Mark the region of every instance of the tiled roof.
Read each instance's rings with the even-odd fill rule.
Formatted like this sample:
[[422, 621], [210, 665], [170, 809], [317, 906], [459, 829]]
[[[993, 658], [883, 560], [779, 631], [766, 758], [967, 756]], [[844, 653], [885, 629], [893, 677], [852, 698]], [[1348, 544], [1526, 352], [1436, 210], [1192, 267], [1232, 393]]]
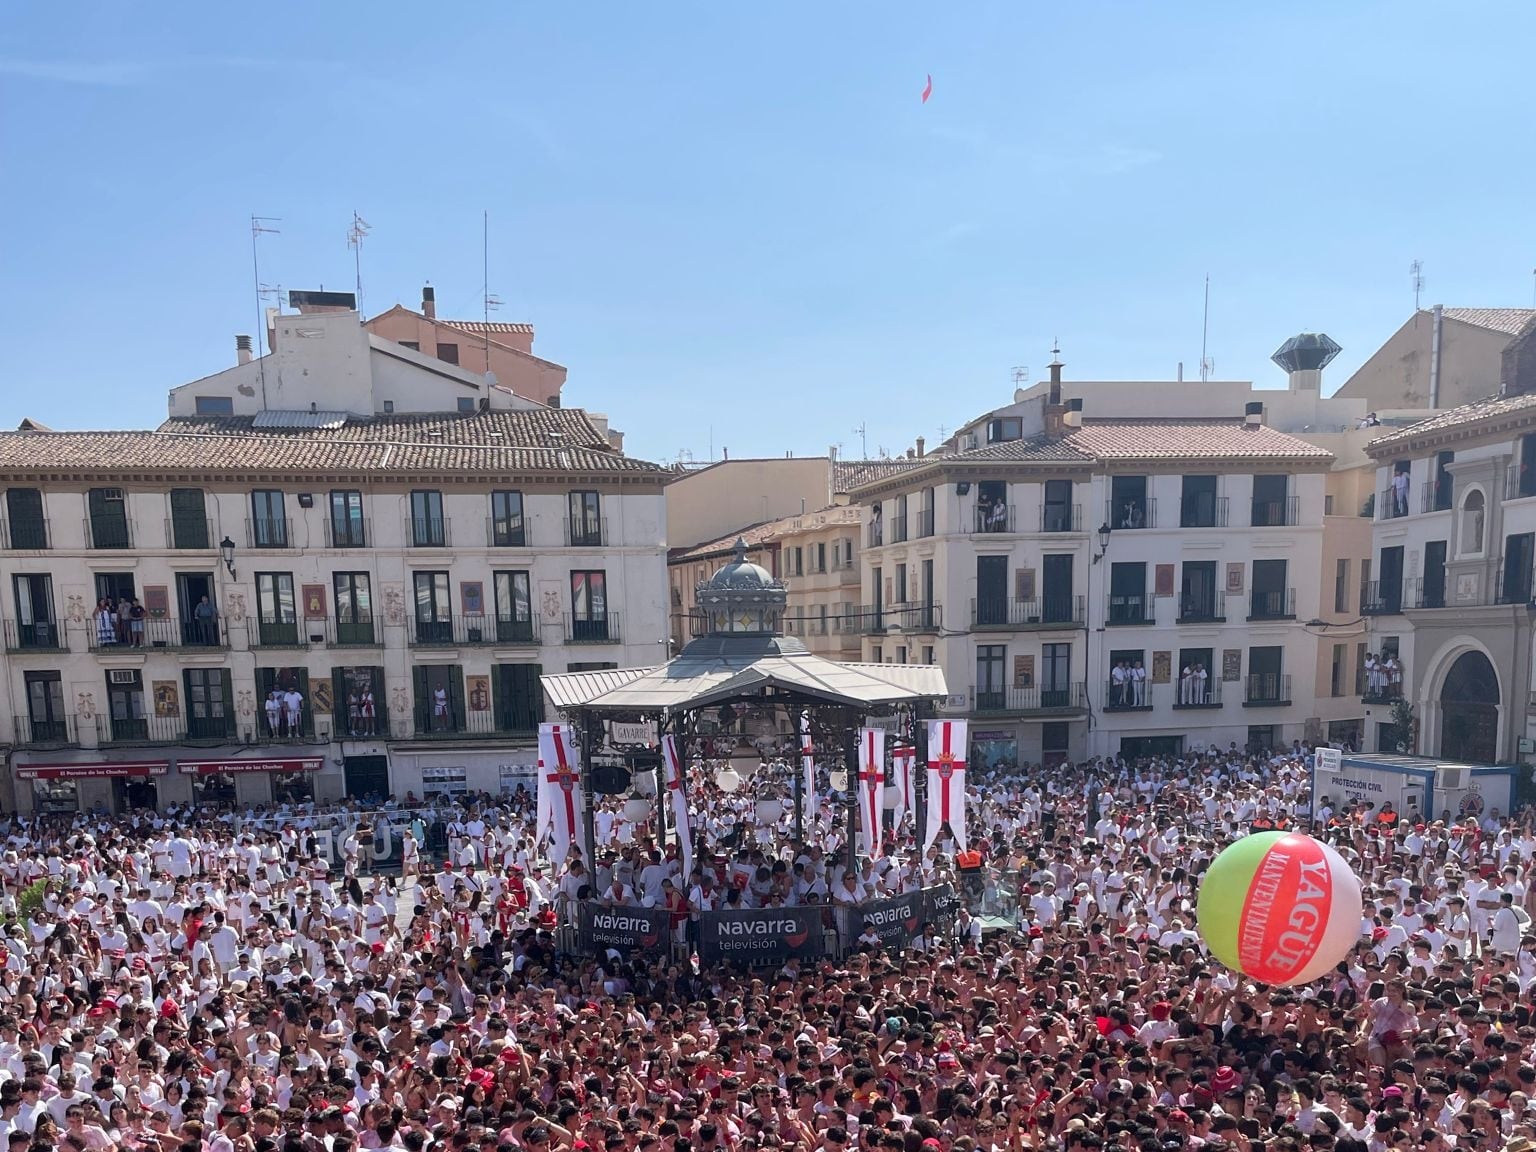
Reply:
[[1068, 436], [1068, 443], [1101, 460], [1164, 460], [1248, 458], [1329, 463], [1333, 453], [1299, 438], [1263, 425], [1249, 429], [1241, 420], [1165, 419], [1090, 419]]
[[493, 322], [446, 320], [440, 322], [464, 331], [478, 333], [489, 332], [493, 334], [500, 333], [534, 335], [533, 324], [512, 322]]
[[921, 458], [896, 457], [887, 459], [863, 460], [837, 460], [832, 462], [832, 493], [836, 495], [845, 494], [856, 488], [878, 480], [886, 479], [908, 469], [922, 465], [926, 461]]
[[1081, 463], [1089, 461], [1091, 457], [1062, 440], [1049, 438], [1042, 435], [1021, 439], [1000, 441], [957, 453], [948, 454], [941, 458], [946, 461], [971, 461]]
[[1444, 317], [1513, 336], [1520, 335], [1536, 318], [1536, 309], [1512, 308], [1445, 308], [1441, 311]]
[[1367, 446], [1367, 451], [1372, 453], [1446, 430], [1483, 421], [1489, 421], [1526, 412], [1536, 412], [1536, 395], [1522, 394], [1506, 397], [1492, 396], [1447, 410], [1372, 440]]
[[[730, 554], [739, 537], [751, 548], [797, 532], [831, 527], [841, 523], [857, 526], [860, 519], [857, 508], [849, 505], [831, 505], [812, 512], [761, 522], [745, 527], [714, 540], [670, 552], [669, 562], [686, 561]], [[817, 523], [815, 518], [826, 513], [847, 514], [846, 520], [830, 519], [823, 523]]]
[[338, 429], [256, 429], [253, 417], [198, 417], [168, 420], [154, 431], [84, 432], [20, 432], [0, 434], [0, 471], [60, 471], [64, 470], [249, 472], [260, 471], [392, 473], [504, 473], [514, 471], [662, 472], [659, 466], [612, 451], [584, 413], [577, 409], [538, 409], [525, 412], [487, 412], [468, 415], [393, 415], [353, 421]]

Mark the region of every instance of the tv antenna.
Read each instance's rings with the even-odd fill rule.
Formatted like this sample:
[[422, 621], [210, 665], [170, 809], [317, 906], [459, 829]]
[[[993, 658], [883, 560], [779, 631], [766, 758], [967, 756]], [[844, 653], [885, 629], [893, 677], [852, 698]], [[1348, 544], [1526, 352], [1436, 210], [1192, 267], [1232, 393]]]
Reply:
[[1208, 274], [1205, 279], [1202, 330], [1202, 349], [1200, 361], [1200, 375], [1202, 382], [1208, 382], [1214, 368], [1214, 361], [1207, 355], [1209, 320], [1210, 279]]
[[491, 375], [489, 359], [490, 312], [501, 307], [502, 301], [490, 291], [488, 273], [488, 210], [483, 210], [483, 283], [482, 290], [483, 298], [485, 371], [487, 376]]
[[355, 287], [359, 314], [362, 315], [363, 287], [361, 276], [361, 253], [363, 241], [371, 229], [367, 222], [354, 210], [352, 217], [352, 222], [347, 235], [348, 246], [354, 251], [355, 277]]
[[1415, 258], [1410, 265], [1410, 275], [1414, 296], [1414, 306], [1416, 314], [1420, 309], [1421, 295], [1425, 286], [1425, 279], [1423, 273], [1423, 261]]
[[1016, 388], [1021, 388], [1027, 386], [1029, 375], [1029, 370], [1028, 366], [1016, 366], [1011, 369], [1011, 378]]
[[868, 459], [867, 446], [867, 422], [861, 421], [861, 424], [853, 428], [851, 431], [860, 435], [861, 439], [861, 459]]
[[[253, 273], [253, 283], [256, 295], [257, 323], [258, 338], [267, 330], [261, 304], [262, 286], [259, 271], [258, 237], [262, 234], [279, 234], [281, 230], [268, 226], [280, 222], [281, 218], [264, 217], [252, 214], [250, 218], [252, 241]], [[267, 407], [267, 400], [265, 374], [265, 355], [261, 355], [258, 359], [263, 408]]]

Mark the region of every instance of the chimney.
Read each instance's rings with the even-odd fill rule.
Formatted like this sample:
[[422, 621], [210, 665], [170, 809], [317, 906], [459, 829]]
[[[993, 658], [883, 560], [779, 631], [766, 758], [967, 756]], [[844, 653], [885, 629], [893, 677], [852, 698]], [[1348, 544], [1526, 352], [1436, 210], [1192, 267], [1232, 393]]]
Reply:
[[435, 291], [431, 285], [423, 286], [421, 310], [424, 316], [429, 319], [435, 319]]
[[237, 364], [249, 364], [253, 358], [253, 341], [251, 335], [236, 335]]
[[925, 452], [925, 439], [922, 435], [915, 438], [915, 455], [920, 458], [924, 456]]
[[1081, 428], [1083, 420], [1083, 398], [1073, 398], [1068, 401], [1062, 419], [1065, 427], [1071, 429]]
[[1264, 423], [1264, 404], [1257, 401], [1245, 403], [1244, 428], [1250, 430], [1260, 428]]
[[1062, 363], [1060, 359], [1060, 350], [1058, 345], [1052, 349], [1053, 358], [1049, 366], [1049, 384], [1048, 405], [1061, 405]]

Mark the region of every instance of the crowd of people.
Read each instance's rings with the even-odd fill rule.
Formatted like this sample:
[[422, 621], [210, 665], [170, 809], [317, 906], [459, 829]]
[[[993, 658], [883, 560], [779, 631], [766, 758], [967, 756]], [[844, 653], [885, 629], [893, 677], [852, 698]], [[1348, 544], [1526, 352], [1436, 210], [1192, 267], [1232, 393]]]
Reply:
[[[898, 829], [882, 859], [849, 865], [843, 808], [827, 795], [797, 842], [793, 812], [771, 813], [694, 777], [694, 873], [648, 821], [599, 810], [596, 860], [545, 860], [527, 794], [358, 810], [11, 817], [0, 862], [0, 1122], [12, 1152], [328, 1152], [380, 1149], [498, 1152], [1103, 1152], [1382, 1152], [1416, 1148], [1532, 1152], [1536, 1135], [1536, 937], [1530, 933], [1536, 832], [1530, 815], [1389, 812], [1331, 797], [1312, 811], [1306, 748], [1267, 755], [1215, 752], [1167, 760], [976, 771], [969, 782], [970, 843], [921, 850], [911, 827]], [[916, 929], [902, 952], [853, 941], [846, 955], [755, 970], [701, 964], [687, 946], [653, 955], [571, 955], [555, 930], [562, 905], [583, 897], [620, 904], [659, 899], [686, 917], [710, 900], [809, 901], [844, 890], [891, 891], [943, 877], [959, 853], [980, 864], [986, 906]], [[1199, 943], [1193, 914], [1201, 872], [1226, 843], [1258, 826], [1309, 829], [1339, 846], [1367, 886], [1358, 949], [1328, 978], [1298, 989], [1260, 987], [1214, 962]], [[379, 821], [403, 830], [400, 875], [369, 874]]]

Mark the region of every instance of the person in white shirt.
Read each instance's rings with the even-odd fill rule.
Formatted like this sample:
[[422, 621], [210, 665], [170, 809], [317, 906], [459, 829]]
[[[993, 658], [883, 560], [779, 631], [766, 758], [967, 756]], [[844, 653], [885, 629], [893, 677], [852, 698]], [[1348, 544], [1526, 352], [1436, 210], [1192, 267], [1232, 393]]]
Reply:
[[1516, 914], [1511, 893], [1503, 891], [1500, 895], [1500, 906], [1493, 916], [1490, 931], [1490, 944], [1494, 951], [1504, 956], [1513, 956], [1518, 952], [1522, 933], [1522, 925]]

